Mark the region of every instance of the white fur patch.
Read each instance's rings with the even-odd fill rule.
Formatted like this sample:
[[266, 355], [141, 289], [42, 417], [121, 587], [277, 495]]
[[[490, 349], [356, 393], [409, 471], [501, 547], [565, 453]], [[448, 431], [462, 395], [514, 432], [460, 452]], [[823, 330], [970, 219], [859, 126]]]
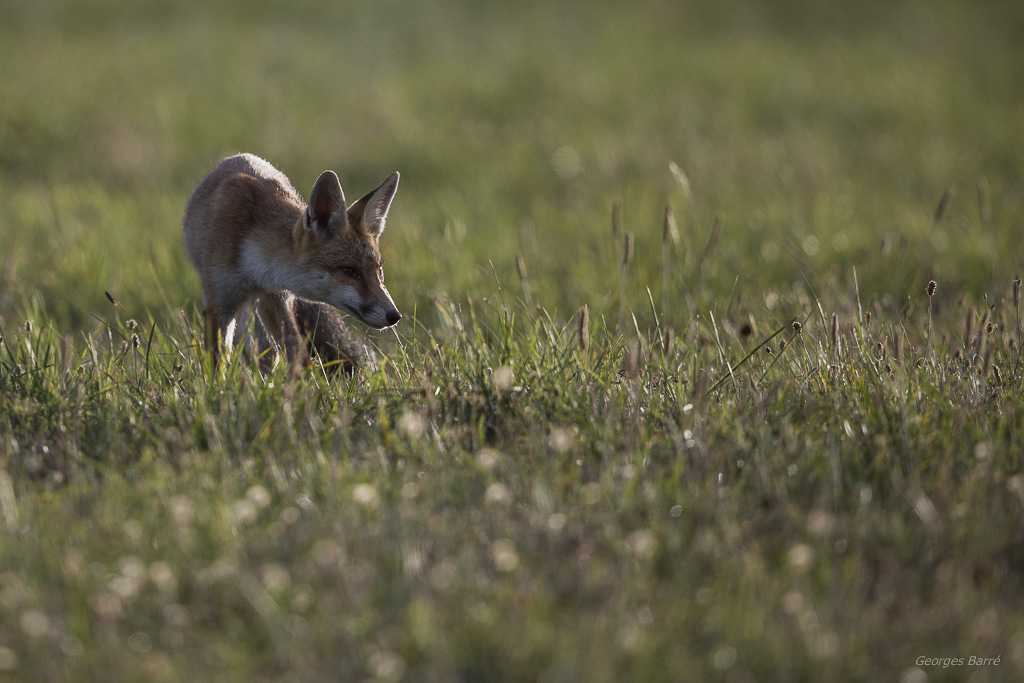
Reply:
[[259, 290], [276, 293], [285, 290], [300, 290], [316, 282], [321, 273], [300, 268], [266, 254], [254, 240], [246, 240], [242, 245], [240, 251], [241, 270], [246, 278]]
[[234, 340], [237, 324], [237, 317], [230, 317], [225, 326], [223, 334], [225, 348], [229, 351], [234, 348]]

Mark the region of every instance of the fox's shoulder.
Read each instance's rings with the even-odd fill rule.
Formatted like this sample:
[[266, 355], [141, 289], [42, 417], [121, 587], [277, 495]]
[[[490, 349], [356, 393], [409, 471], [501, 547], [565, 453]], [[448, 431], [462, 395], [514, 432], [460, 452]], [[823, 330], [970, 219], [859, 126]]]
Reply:
[[289, 208], [288, 214], [304, 208], [305, 204], [298, 192], [284, 174], [266, 161], [252, 154], [239, 154], [225, 159], [212, 170], [208, 176], [206, 185], [217, 194], [220, 202], [229, 205], [247, 204], [256, 214], [275, 208]]
[[226, 158], [222, 161], [211, 171], [210, 175], [215, 175], [224, 180], [235, 177], [246, 176], [261, 181], [259, 185], [267, 186], [278, 185], [289, 195], [299, 199], [299, 194], [285, 174], [265, 160], [253, 154], [243, 153]]
[[217, 165], [214, 170], [222, 169], [224, 175], [239, 174], [245, 174], [260, 178], [283, 180], [291, 185], [283, 173], [263, 158], [250, 153], [241, 153], [226, 158]]

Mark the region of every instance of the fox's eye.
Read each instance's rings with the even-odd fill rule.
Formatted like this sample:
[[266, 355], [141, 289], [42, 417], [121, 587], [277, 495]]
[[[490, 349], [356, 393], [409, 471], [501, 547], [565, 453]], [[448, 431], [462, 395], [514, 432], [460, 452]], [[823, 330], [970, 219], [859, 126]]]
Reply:
[[339, 270], [345, 275], [349, 277], [357, 280], [361, 280], [362, 276], [360, 272], [353, 268], [349, 267], [343, 267]]

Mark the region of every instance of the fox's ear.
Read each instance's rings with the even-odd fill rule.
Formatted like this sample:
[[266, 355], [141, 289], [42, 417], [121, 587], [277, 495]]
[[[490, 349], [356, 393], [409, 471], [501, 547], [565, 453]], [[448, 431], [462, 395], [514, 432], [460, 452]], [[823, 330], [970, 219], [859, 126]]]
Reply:
[[383, 232], [388, 211], [397, 190], [400, 176], [398, 172], [393, 172], [379, 187], [363, 196], [348, 208], [348, 217], [351, 224], [358, 227], [365, 232], [373, 236], [378, 236]]
[[322, 173], [312, 189], [303, 221], [304, 228], [312, 231], [322, 240], [328, 239], [338, 232], [337, 217], [344, 221], [346, 216], [345, 209], [345, 199], [338, 176], [332, 171], [328, 170]]

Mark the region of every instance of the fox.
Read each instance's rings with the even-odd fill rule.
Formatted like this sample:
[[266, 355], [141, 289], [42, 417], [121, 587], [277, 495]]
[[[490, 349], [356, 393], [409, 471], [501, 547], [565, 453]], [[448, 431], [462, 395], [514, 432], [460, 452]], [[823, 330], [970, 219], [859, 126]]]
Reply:
[[403, 318], [385, 285], [380, 239], [401, 176], [395, 171], [377, 187], [348, 206], [337, 173], [326, 169], [315, 183], [305, 203], [286, 175], [267, 161], [253, 154], [239, 154], [220, 161], [198, 184], [188, 200], [183, 220], [184, 244], [189, 259], [200, 277], [204, 307], [205, 347], [216, 363], [221, 351], [229, 352], [245, 339], [250, 308], [255, 310], [258, 354], [262, 371], [275, 364], [283, 352], [296, 367], [309, 364], [312, 354], [336, 363], [347, 373], [367, 357], [365, 349], [355, 341], [337, 310], [341, 309], [371, 328], [383, 329], [396, 325]]

